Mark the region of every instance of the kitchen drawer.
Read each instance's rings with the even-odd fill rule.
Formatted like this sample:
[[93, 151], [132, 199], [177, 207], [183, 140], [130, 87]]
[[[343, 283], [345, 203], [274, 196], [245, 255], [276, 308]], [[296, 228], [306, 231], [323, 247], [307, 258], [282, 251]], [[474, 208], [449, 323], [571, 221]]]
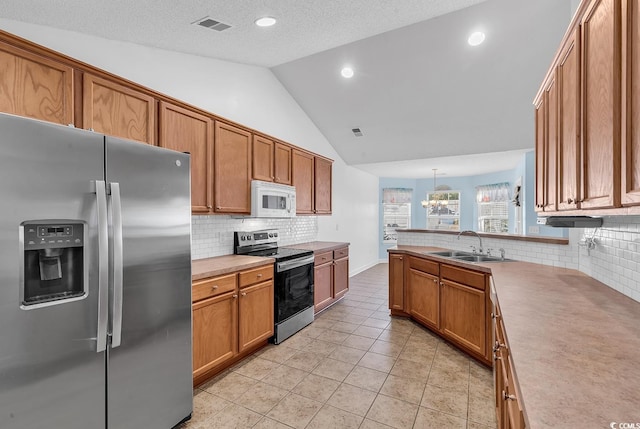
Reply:
[[235, 290], [236, 286], [236, 273], [228, 275], [200, 280], [193, 283], [192, 288], [192, 301], [194, 302], [217, 295]]
[[315, 265], [321, 265], [333, 261], [333, 253], [334, 252], [330, 251], [329, 252], [325, 252], [315, 255]]
[[438, 277], [440, 272], [439, 269], [439, 263], [432, 261], [420, 258], [413, 257], [409, 257], [409, 264], [410, 268], [412, 268], [422, 272], [430, 274]]
[[348, 257], [349, 253], [349, 248], [347, 247], [345, 247], [340, 249], [334, 250], [333, 254], [333, 258], [335, 259], [339, 259], [343, 258]]
[[265, 281], [273, 278], [273, 264], [269, 265], [250, 270], [244, 271], [239, 273], [239, 287], [242, 288], [256, 283]]
[[486, 279], [485, 274], [472, 271], [465, 269], [444, 264], [441, 264], [441, 277], [444, 279], [450, 280], [458, 283], [476, 288], [484, 291], [486, 287]]

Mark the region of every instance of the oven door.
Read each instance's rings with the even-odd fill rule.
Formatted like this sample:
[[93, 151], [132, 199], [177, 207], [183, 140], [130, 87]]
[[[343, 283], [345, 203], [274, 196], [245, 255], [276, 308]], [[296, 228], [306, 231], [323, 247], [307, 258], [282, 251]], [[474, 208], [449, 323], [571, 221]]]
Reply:
[[275, 322], [280, 323], [303, 310], [313, 306], [314, 292], [314, 255], [298, 259], [276, 263], [275, 283]]

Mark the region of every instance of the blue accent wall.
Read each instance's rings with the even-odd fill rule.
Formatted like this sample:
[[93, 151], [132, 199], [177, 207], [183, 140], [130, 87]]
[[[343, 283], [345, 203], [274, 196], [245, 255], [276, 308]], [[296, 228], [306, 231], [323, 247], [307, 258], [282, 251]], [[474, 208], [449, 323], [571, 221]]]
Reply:
[[[525, 152], [522, 159], [514, 169], [474, 176], [455, 177], [439, 176], [436, 180], [436, 186], [447, 185], [453, 190], [460, 191], [461, 195], [460, 210], [461, 214], [460, 223], [461, 230], [477, 230], [477, 220], [478, 212], [475, 187], [485, 185], [509, 181], [512, 191], [518, 179], [522, 177], [521, 203], [523, 210], [523, 230], [526, 235], [557, 237], [568, 237], [568, 231], [563, 228], [555, 228], [537, 225], [537, 216], [534, 209], [535, 175], [535, 151]], [[382, 227], [383, 223], [382, 202], [382, 188], [413, 188], [412, 205], [411, 228], [426, 228], [426, 211], [421, 205], [421, 201], [426, 198], [427, 193], [433, 190], [433, 178], [410, 179], [388, 178], [379, 178], [379, 198], [380, 204], [378, 229], [379, 241], [379, 259], [387, 259], [387, 249], [394, 245], [382, 244]], [[515, 233], [515, 224], [516, 210], [515, 205], [509, 204], [509, 217], [510, 233]], [[539, 234], [534, 234], [529, 232], [529, 226], [539, 227]]]

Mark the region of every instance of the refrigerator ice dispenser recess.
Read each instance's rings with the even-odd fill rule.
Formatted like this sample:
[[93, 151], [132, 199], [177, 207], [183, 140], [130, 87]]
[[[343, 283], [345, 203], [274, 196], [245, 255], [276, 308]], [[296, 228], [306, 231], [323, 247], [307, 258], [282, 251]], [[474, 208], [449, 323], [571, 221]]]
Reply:
[[86, 294], [88, 277], [84, 249], [86, 230], [86, 226], [83, 222], [43, 220], [23, 222], [20, 227], [21, 237], [21, 308], [28, 309], [57, 304], [83, 298]]

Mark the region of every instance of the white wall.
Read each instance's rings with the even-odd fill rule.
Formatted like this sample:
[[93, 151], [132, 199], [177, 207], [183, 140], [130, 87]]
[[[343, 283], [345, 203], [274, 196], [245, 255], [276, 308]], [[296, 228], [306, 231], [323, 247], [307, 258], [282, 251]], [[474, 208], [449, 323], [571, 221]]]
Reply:
[[[377, 263], [377, 178], [345, 164], [330, 144], [269, 69], [129, 44], [47, 27], [0, 19], [0, 28], [24, 38], [201, 108], [335, 160], [333, 171], [333, 216], [317, 218], [317, 240], [350, 241], [350, 270], [352, 274]], [[307, 233], [302, 240], [309, 238]], [[211, 223], [220, 225], [219, 221]]]

